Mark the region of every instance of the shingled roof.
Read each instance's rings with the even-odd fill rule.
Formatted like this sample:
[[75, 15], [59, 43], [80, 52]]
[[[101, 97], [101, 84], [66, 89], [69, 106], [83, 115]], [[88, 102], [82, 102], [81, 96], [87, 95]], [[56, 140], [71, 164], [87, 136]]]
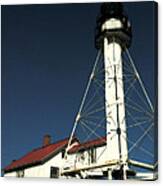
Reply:
[[63, 140], [62, 140], [55, 143], [51, 144], [50, 145], [35, 149], [32, 151], [26, 154], [26, 155], [19, 159], [14, 161], [6, 167], [5, 166], [4, 172], [9, 172], [13, 170], [27, 167], [40, 164], [43, 163], [50, 158], [56, 154], [54, 153], [58, 153], [58, 152], [66, 147], [68, 143], [68, 138]]
[[93, 147], [101, 146], [106, 144], [106, 137], [102, 137], [100, 138], [88, 141], [84, 143], [73, 146], [68, 152], [68, 153], [72, 154], [70, 153], [75, 153], [79, 151], [80, 151]]
[[[52, 144], [35, 149], [32, 151], [26, 154], [26, 155], [19, 159], [14, 161], [6, 167], [4, 168], [4, 172], [10, 172], [15, 170], [24, 169], [24, 168], [32, 166], [41, 164], [53, 157], [56, 154], [67, 147], [68, 141], [69, 139], [67, 138], [65, 139]], [[68, 152], [69, 153], [73, 153], [86, 149], [93, 147], [100, 146], [106, 144], [106, 137], [101, 137], [103, 138], [96, 139], [83, 143], [73, 146]], [[74, 138], [74, 140], [76, 140], [79, 142], [77, 138]]]

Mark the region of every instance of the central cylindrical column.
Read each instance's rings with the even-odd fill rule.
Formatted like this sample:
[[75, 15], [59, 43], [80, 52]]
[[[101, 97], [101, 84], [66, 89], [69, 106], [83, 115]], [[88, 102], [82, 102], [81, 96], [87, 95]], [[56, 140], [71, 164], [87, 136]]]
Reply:
[[132, 36], [131, 25], [127, 17], [124, 13], [122, 3], [104, 3], [101, 7], [101, 14], [99, 18], [98, 16], [97, 23], [95, 39], [96, 48], [102, 50], [104, 55], [105, 81], [105, 103], [106, 125], [107, 147], [107, 161], [111, 162], [115, 160], [119, 162], [116, 165], [112, 167], [112, 171], [113, 177], [117, 177], [119, 174], [118, 179], [127, 179], [127, 172], [128, 166], [127, 162], [128, 158], [128, 153], [127, 140], [126, 127], [124, 89], [123, 81], [122, 54], [126, 49], [130, 47]]
[[119, 43], [115, 42], [108, 43], [108, 39], [104, 37], [104, 52], [105, 84], [105, 104], [106, 120], [107, 142], [108, 156], [108, 160], [118, 160], [124, 163], [126, 163], [128, 156], [127, 144], [126, 139], [126, 123], [125, 116], [124, 95], [122, 65], [122, 57], [121, 55], [122, 51], [121, 47]]

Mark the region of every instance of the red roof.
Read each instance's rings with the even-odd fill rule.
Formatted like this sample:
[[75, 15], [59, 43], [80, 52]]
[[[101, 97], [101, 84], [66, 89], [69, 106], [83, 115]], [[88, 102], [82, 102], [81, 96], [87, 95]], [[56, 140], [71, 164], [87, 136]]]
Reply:
[[[39, 148], [32, 151], [28, 153], [24, 156], [18, 160], [13, 161], [13, 162], [6, 167], [5, 168], [4, 170], [5, 172], [15, 170], [13, 169], [21, 168], [25, 167], [39, 164], [43, 162], [47, 159], [49, 158], [59, 151], [67, 146], [68, 142], [68, 138], [63, 140], [62, 140], [44, 147]], [[95, 146], [99, 146], [105, 144], [106, 144], [106, 137], [101, 137], [103, 138], [96, 139], [80, 144], [73, 146], [69, 151], [69, 153], [74, 153], [80, 150], [86, 149]], [[74, 139], [78, 141], [75, 137]]]
[[68, 152], [70, 153], [74, 153], [78, 151], [92, 147], [99, 146], [106, 144], [106, 137], [102, 137], [102, 138], [95, 139], [84, 143], [73, 146]]
[[63, 140], [53, 144], [51, 144], [47, 146], [36, 149], [35, 149], [24, 156], [18, 160], [13, 161], [13, 162], [6, 167], [5, 167], [4, 171], [8, 171], [18, 168], [22, 167], [36, 164], [40, 163], [50, 156], [51, 155], [52, 155], [59, 150], [64, 147], [68, 144], [68, 139], [65, 139]]

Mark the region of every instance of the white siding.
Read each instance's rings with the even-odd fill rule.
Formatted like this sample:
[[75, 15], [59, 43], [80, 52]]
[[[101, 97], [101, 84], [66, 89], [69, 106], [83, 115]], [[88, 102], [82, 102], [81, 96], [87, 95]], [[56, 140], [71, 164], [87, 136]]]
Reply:
[[9, 173], [5, 173], [5, 175], [3, 176], [8, 177], [16, 177], [16, 172], [11, 172]]
[[71, 154], [68, 155], [68, 158], [64, 167], [66, 167], [70, 169], [78, 168], [82, 168], [82, 167], [91, 165], [102, 164], [106, 163], [108, 154], [107, 155], [106, 145], [104, 146], [94, 148], [96, 149], [96, 162], [92, 163], [91, 164], [90, 152], [89, 154], [89, 149], [86, 150], [82, 152], [79, 152]]
[[[62, 167], [62, 154], [61, 152], [59, 153], [58, 154], [48, 161], [41, 165], [35, 166], [28, 168], [27, 167], [24, 171], [24, 177], [45, 177], [50, 178], [50, 167], [53, 166], [58, 167]], [[4, 175], [5, 177], [10, 176], [16, 177], [16, 172], [14, 171], [15, 172], [7, 173]]]
[[62, 167], [62, 158], [61, 153], [58, 153], [58, 154], [48, 161], [46, 162], [42, 165], [36, 166], [29, 168], [28, 167], [25, 171], [25, 177], [45, 177], [50, 178], [50, 167], [53, 166], [58, 167]]
[[[106, 146], [101, 146], [103, 147], [96, 147], [96, 162], [92, 163], [91, 164], [90, 158], [89, 151], [88, 149], [81, 153], [80, 152], [68, 155], [68, 158], [64, 167], [69, 167], [69, 169], [80, 168], [84, 167], [85, 166], [94, 165], [104, 163], [107, 161], [107, 155]], [[43, 177], [50, 178], [50, 172], [51, 166], [58, 167], [61, 169], [63, 164], [62, 153], [63, 152], [61, 152], [57, 154], [52, 158], [43, 164], [41, 165], [31, 167], [24, 170], [24, 177]], [[8, 177], [16, 177], [16, 172], [14, 171], [15, 172], [7, 173], [3, 176]], [[82, 157], [83, 155], [83, 159]]]

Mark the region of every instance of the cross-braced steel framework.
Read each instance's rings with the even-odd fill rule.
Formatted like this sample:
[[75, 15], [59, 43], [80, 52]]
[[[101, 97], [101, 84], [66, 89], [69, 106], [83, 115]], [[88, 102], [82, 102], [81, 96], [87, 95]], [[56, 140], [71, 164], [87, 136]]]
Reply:
[[[157, 126], [155, 126], [155, 110], [146, 90], [145, 85], [137, 68], [136, 67], [128, 49], [126, 49], [123, 55], [123, 78], [124, 88], [125, 110], [125, 116], [121, 122], [122, 123], [126, 120], [126, 125], [127, 131], [122, 131], [121, 134], [123, 138], [127, 141], [128, 147], [128, 165], [133, 169], [137, 171], [145, 170], [146, 171], [154, 171], [157, 166], [157, 161], [155, 155], [155, 131], [157, 130]], [[75, 119], [65, 155], [65, 158], [68, 154], [68, 151], [73, 138], [75, 136], [79, 139], [80, 143], [84, 143], [90, 140], [95, 139], [100, 139], [105, 141], [106, 131], [105, 103], [111, 108], [113, 106], [106, 103], [105, 96], [105, 80], [104, 82], [105, 74], [104, 62], [103, 56], [101, 51], [99, 50], [96, 57], [92, 72], [90, 74], [86, 88], [81, 103], [80, 107]], [[112, 81], [110, 81], [110, 86], [112, 86]], [[107, 146], [106, 147], [102, 153], [106, 150]], [[124, 133], [128, 133], [125, 136]], [[121, 83], [122, 81], [116, 82]], [[114, 135], [111, 137], [114, 138]], [[116, 136], [116, 130], [115, 133]]]

